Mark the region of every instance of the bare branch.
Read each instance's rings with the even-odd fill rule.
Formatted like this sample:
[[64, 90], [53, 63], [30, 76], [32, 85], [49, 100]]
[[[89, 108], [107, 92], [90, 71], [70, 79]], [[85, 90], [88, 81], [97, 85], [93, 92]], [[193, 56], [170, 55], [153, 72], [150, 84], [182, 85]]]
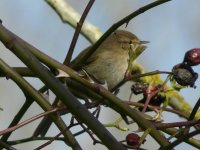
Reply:
[[66, 57], [63, 64], [68, 65], [70, 63], [74, 50], [75, 47], [78, 39], [79, 35], [80, 32], [86, 17], [89, 12], [89, 11], [92, 6], [94, 2], [94, 0], [90, 0], [83, 13], [78, 23], [77, 24], [77, 25], [72, 41], [70, 45], [70, 48], [69, 49]]

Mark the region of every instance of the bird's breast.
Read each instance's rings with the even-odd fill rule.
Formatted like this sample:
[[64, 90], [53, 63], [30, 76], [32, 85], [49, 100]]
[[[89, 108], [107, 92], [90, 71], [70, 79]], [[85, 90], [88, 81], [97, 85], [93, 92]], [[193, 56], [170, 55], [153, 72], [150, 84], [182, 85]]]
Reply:
[[123, 80], [124, 76], [125, 73], [128, 66], [128, 52], [124, 51], [120, 53], [120, 55], [116, 52], [107, 51], [102, 55], [101, 53], [101, 57], [98, 57], [98, 58], [95, 62], [91, 64], [86, 66], [85, 69], [88, 73], [95, 77], [95, 78], [101, 82], [106, 82], [108, 87], [108, 89], [110, 89], [114, 88], [117, 84]]

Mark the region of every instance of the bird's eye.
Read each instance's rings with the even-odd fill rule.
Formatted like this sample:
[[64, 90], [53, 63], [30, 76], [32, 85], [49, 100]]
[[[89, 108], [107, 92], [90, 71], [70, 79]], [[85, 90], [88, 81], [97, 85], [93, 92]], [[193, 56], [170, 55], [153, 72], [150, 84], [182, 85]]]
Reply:
[[130, 40], [129, 43], [130, 44], [134, 43]]

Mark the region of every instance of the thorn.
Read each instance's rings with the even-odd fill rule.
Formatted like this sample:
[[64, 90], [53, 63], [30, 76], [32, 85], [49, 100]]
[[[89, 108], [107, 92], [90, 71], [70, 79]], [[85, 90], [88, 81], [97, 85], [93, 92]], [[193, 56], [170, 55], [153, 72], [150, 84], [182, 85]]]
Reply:
[[130, 20], [126, 22], [125, 28], [127, 28], [128, 25]]
[[69, 74], [68, 74], [65, 72], [59, 69], [57, 69], [58, 71], [58, 75], [56, 76], [57, 78], [64, 77], [70, 77]]

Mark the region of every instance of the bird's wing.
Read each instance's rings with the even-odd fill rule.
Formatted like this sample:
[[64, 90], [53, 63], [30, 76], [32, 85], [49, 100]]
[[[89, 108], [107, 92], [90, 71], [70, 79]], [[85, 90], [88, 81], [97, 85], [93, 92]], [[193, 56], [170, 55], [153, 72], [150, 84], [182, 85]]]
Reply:
[[[98, 56], [96, 54], [95, 56], [95, 51], [93, 55], [92, 53], [92, 56], [86, 60], [86, 62], [79, 67], [81, 68], [78, 68], [78, 70], [84, 67], [85, 66], [86, 66], [91, 63], [97, 60]], [[79, 60], [88, 52], [91, 47], [91, 46], [87, 48], [81, 52], [80, 53], [74, 60], [72, 60], [71, 64], [73, 65], [75, 63]]]

